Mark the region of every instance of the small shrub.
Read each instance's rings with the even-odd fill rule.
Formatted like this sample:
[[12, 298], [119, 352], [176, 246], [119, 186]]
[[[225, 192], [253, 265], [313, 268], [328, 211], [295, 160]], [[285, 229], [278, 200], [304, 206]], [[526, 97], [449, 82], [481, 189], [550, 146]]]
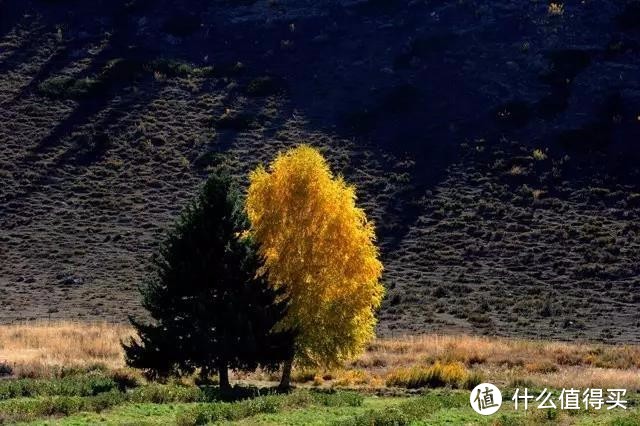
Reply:
[[547, 158], [547, 154], [543, 151], [540, 149], [535, 149], [532, 154], [532, 155], [535, 160], [540, 161], [544, 160]]
[[364, 400], [363, 395], [357, 392], [347, 392], [341, 391], [339, 392], [321, 392], [313, 393], [312, 396], [313, 401], [317, 404], [329, 407], [357, 407], [361, 406]]
[[368, 384], [370, 378], [366, 371], [362, 370], [353, 370], [349, 369], [351, 370], [339, 371], [337, 372], [333, 384], [336, 386], [348, 386]]
[[443, 364], [437, 362], [429, 367], [415, 367], [392, 372], [387, 378], [386, 382], [387, 386], [391, 386], [409, 388], [434, 387], [450, 386], [455, 388], [464, 386], [469, 377], [469, 373], [462, 363], [458, 362]]
[[520, 176], [525, 174], [526, 173], [526, 169], [523, 167], [518, 165], [514, 165], [509, 171], [508, 174], [512, 176]]
[[78, 79], [68, 76], [55, 76], [44, 81], [37, 87], [40, 93], [54, 99], [59, 98], [77, 98], [89, 95], [98, 86], [99, 81], [91, 77], [87, 77]]
[[546, 374], [553, 373], [558, 371], [558, 366], [554, 363], [550, 361], [546, 361], [536, 361], [526, 364], [525, 367], [526, 370], [531, 373], [539, 373]]
[[553, 2], [549, 4], [548, 9], [548, 14], [552, 16], [559, 16], [564, 14], [564, 5], [560, 3], [557, 3]]
[[11, 366], [6, 362], [2, 361], [1, 363], [0, 361], [0, 377], [4, 377], [13, 375], [13, 370]]
[[467, 320], [471, 323], [475, 324], [476, 325], [487, 325], [492, 323], [492, 321], [491, 317], [483, 313], [477, 312], [473, 312], [468, 315], [468, 316]]
[[146, 67], [147, 70], [151, 70], [156, 73], [165, 77], [186, 77], [188, 76], [203, 77], [213, 76], [216, 72], [212, 66], [198, 67], [190, 63], [164, 58], [160, 58], [149, 63]]

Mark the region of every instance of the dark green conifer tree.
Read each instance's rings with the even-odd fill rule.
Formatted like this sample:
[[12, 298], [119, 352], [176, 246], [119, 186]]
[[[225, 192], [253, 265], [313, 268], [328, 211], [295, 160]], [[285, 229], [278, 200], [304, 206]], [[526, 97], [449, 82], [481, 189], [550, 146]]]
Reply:
[[217, 371], [219, 375], [221, 391], [230, 389], [228, 369], [252, 370], [259, 366], [274, 370], [282, 361], [291, 357], [293, 350], [293, 337], [291, 333], [272, 332], [272, 327], [285, 315], [286, 305], [262, 278], [256, 276], [260, 263], [252, 242], [241, 236], [247, 225], [244, 210], [227, 174], [219, 171], [210, 177], [196, 200], [184, 212], [153, 260], [154, 273], [141, 289], [143, 305], [154, 320], [149, 324], [130, 319], [140, 338], [128, 340], [124, 346], [128, 366], [144, 369], [150, 377], [191, 374], [198, 369], [204, 378]]

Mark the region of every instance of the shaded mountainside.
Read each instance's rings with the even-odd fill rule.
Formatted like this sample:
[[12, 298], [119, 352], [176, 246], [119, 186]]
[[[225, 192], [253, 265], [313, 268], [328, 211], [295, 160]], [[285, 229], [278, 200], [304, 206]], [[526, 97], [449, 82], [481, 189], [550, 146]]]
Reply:
[[47, 317], [119, 320], [139, 311], [137, 287], [159, 238], [206, 176], [208, 167], [222, 159], [230, 163], [244, 186], [247, 172], [282, 149], [305, 141], [324, 148], [335, 170], [357, 185], [360, 201], [376, 222], [385, 264], [388, 295], [381, 312], [380, 332], [388, 334], [436, 330], [640, 342], [640, 170], [640, 2], [596, 1], [566, 3], [559, 12], [542, 1], [268, 1], [148, 1], [0, 0], [0, 322]]

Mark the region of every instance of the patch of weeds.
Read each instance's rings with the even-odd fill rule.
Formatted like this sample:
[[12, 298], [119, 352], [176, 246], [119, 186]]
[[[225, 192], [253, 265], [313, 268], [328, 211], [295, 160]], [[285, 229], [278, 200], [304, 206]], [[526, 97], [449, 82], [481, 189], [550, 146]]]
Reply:
[[43, 95], [56, 99], [76, 99], [96, 96], [109, 88], [112, 84], [130, 81], [140, 70], [139, 62], [117, 58], [107, 62], [102, 70], [96, 75], [78, 78], [68, 75], [54, 76], [44, 81], [38, 85], [38, 92]]
[[533, 158], [538, 161], [542, 161], [546, 159], [547, 157], [547, 155], [543, 150], [539, 149], [535, 149], [532, 153]]
[[80, 79], [76, 79], [70, 76], [56, 76], [48, 79], [39, 84], [38, 89], [39, 92], [44, 95], [53, 98], [74, 98], [87, 95], [96, 85], [96, 80], [88, 77]]
[[558, 367], [554, 362], [548, 361], [540, 360], [542, 361], [534, 361], [525, 365], [525, 369], [530, 373], [535, 373], [548, 374], [553, 373], [558, 371]]
[[456, 388], [464, 386], [469, 378], [469, 372], [463, 364], [458, 362], [444, 364], [437, 362], [429, 367], [415, 367], [393, 371], [387, 376], [386, 385], [392, 387], [400, 387], [412, 389], [427, 387], [435, 388], [437, 387], [450, 386]]
[[129, 400], [133, 402], [140, 403], [147, 402], [159, 404], [182, 402], [182, 403], [203, 402], [208, 400], [207, 395], [204, 391], [197, 387], [190, 386], [151, 384], [149, 385], [136, 388], [129, 394]]
[[548, 14], [551, 16], [562, 16], [564, 13], [564, 5], [561, 3], [551, 2], [548, 6]]
[[461, 386], [465, 389], [471, 390], [477, 386], [478, 385], [484, 382], [484, 378], [482, 374], [480, 372], [476, 371], [472, 371], [466, 378]]
[[409, 416], [396, 407], [386, 407], [388, 408], [377, 410], [370, 410], [353, 418], [337, 424], [344, 426], [368, 426], [372, 425], [379, 426], [400, 426], [409, 425], [411, 421]]
[[473, 312], [468, 315], [468, 321], [476, 325], [488, 325], [492, 323], [492, 318], [487, 315], [483, 313], [475, 312]]
[[441, 286], [438, 286], [433, 290], [432, 295], [435, 298], [442, 298], [448, 296], [448, 292], [445, 287]]
[[370, 410], [353, 418], [340, 421], [336, 424], [343, 426], [366, 426], [373, 425], [392, 426], [407, 425], [426, 420], [439, 410], [466, 407], [468, 404], [468, 393], [434, 392], [423, 396], [410, 399], [394, 407], [387, 407], [379, 409]]
[[116, 382], [110, 378], [102, 376], [70, 376], [58, 379], [23, 379], [0, 381], [0, 400], [23, 397], [54, 396], [76, 396], [81, 397], [98, 395], [98, 394], [111, 391], [117, 388]]
[[314, 403], [320, 405], [330, 407], [358, 407], [362, 405], [364, 398], [362, 394], [356, 392], [344, 391], [331, 391], [327, 392], [315, 392], [310, 395]]
[[212, 66], [199, 67], [191, 63], [184, 62], [173, 59], [161, 58], [153, 61], [146, 66], [148, 70], [160, 73], [167, 77], [184, 77], [188, 76], [203, 77], [207, 77], [215, 75], [215, 68]]
[[35, 398], [22, 398], [0, 401], [0, 415], [6, 421], [10, 423], [33, 420], [40, 417], [65, 416], [82, 411], [100, 412], [125, 402], [125, 394], [117, 391], [111, 391], [88, 397], [70, 396], [58, 396]]

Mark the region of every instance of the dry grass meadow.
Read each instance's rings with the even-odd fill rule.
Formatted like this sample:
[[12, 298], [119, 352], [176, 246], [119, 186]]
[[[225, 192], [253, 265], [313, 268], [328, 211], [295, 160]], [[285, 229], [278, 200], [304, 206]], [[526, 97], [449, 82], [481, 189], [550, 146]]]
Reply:
[[[375, 340], [361, 357], [338, 370], [330, 371], [297, 370], [293, 378], [299, 385], [323, 387], [346, 387], [378, 389], [388, 387], [416, 388], [426, 386], [468, 387], [479, 380], [486, 380], [504, 386], [603, 388], [612, 387], [623, 387], [629, 390], [640, 391], [640, 346], [557, 342], [470, 336], [466, 335], [448, 336], [432, 334]], [[0, 325], [0, 365], [14, 377], [58, 377], [73, 373], [96, 369], [113, 371], [126, 368], [119, 341], [133, 335], [129, 326], [103, 323], [47, 322]], [[252, 374], [236, 373], [234, 378], [243, 382], [256, 383], [277, 380], [277, 374], [257, 372]]]

